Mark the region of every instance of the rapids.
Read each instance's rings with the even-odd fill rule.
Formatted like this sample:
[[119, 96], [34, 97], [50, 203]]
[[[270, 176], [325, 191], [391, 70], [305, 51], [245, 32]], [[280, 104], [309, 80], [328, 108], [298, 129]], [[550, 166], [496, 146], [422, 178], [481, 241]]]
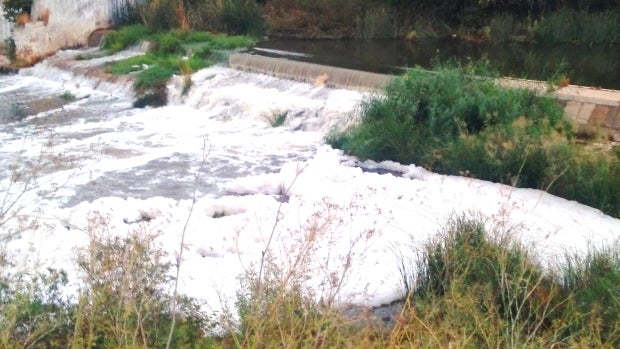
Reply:
[[[2, 207], [11, 219], [0, 227], [3, 232], [14, 236], [6, 248], [19, 263], [16, 268], [43, 268], [49, 265], [67, 270], [73, 287], [79, 288], [79, 273], [75, 265], [75, 250], [86, 245], [93, 234], [124, 235], [135, 231], [152, 233], [173, 262], [184, 237], [179, 290], [202, 301], [208, 310], [217, 313], [232, 307], [240, 284], [237, 277], [255, 268], [265, 250], [271, 251], [282, 268], [295, 267], [296, 256], [304, 253], [304, 262], [299, 272], [318, 297], [332, 297], [337, 303], [376, 306], [394, 301], [403, 296], [399, 263], [414, 260], [416, 249], [442, 227], [450, 216], [465, 214], [478, 216], [492, 229], [520, 240], [546, 265], [552, 265], [567, 251], [582, 251], [593, 245], [608, 244], [620, 238], [620, 221], [589, 207], [532, 189], [520, 189], [473, 179], [433, 174], [412, 164], [360, 162], [324, 144], [324, 138], [332, 129], [345, 127], [358, 119], [359, 105], [369, 94], [297, 82], [216, 66], [194, 73], [190, 90], [183, 95], [183, 78], [173, 78], [169, 85], [169, 105], [161, 108], [133, 109], [129, 82], [103, 82], [76, 73], [88, 63], [51, 64], [80, 52], [67, 51], [15, 76], [0, 76], [0, 152]], [[284, 126], [272, 127], [269, 120], [285, 112]], [[342, 284], [332, 284], [334, 275], [342, 275]]]

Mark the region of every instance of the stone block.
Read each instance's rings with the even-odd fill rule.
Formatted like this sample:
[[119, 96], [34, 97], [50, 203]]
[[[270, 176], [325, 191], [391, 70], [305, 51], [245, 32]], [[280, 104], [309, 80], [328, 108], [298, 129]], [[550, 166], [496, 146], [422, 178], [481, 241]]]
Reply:
[[586, 124], [589, 122], [590, 116], [595, 107], [595, 105], [589, 103], [585, 103], [581, 102], [568, 100], [564, 108], [565, 115], [571, 119], [575, 122], [579, 124]]

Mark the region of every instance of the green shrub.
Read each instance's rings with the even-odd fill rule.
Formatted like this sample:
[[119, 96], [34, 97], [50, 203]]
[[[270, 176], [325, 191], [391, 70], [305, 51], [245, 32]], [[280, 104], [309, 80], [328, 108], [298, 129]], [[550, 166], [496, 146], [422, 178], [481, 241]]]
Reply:
[[167, 32], [159, 34], [155, 37], [153, 51], [163, 54], [178, 54], [182, 52], [182, 48], [181, 43], [182, 38], [176, 33], [172, 32]]
[[404, 77], [396, 80], [385, 90], [385, 97], [370, 99], [363, 104], [362, 121], [360, 125], [342, 134], [329, 137], [329, 142], [356, 156], [378, 160], [391, 160], [403, 163], [413, 163], [435, 169], [436, 162], [441, 161], [444, 150], [469, 137], [476, 137], [481, 133], [502, 129], [509, 135], [514, 133], [511, 129], [518, 118], [525, 117], [527, 121], [523, 130], [524, 134], [532, 137], [550, 133], [555, 128], [565, 128], [562, 111], [552, 99], [538, 96], [533, 91], [508, 89], [497, 86], [493, 81], [473, 77], [470, 73], [476, 73], [481, 68], [440, 68], [434, 72], [411, 71]]
[[175, 70], [171, 67], [167, 65], [156, 65], [148, 68], [139, 74], [134, 84], [134, 88], [139, 91], [142, 90], [164, 88], [168, 79], [175, 73]]
[[117, 75], [122, 75], [127, 74], [138, 71], [142, 71], [144, 69], [144, 65], [149, 66], [153, 65], [157, 62], [158, 58], [155, 54], [151, 53], [146, 53], [148, 54], [136, 56], [123, 60], [115, 62], [107, 67], [106, 70], [109, 73]]
[[568, 256], [563, 272], [563, 281], [564, 295], [568, 301], [565, 307], [565, 311], [575, 312], [576, 324], [570, 328], [571, 332], [594, 337], [601, 342], [601, 347], [616, 347], [620, 346], [620, 293], [620, 246], [617, 242], [611, 246], [595, 248], [591, 247], [585, 255], [573, 254]]
[[616, 11], [598, 12], [591, 13], [584, 11], [579, 12], [570, 10], [563, 10], [551, 13], [539, 20], [533, 29], [536, 41], [543, 43], [577, 43], [600, 44], [614, 44], [620, 42], [620, 13]]
[[393, 348], [403, 344], [409, 347], [515, 348], [569, 347], [588, 348], [616, 348], [620, 343], [620, 314], [620, 251], [618, 244], [603, 248], [593, 248], [585, 255], [568, 255], [566, 260], [553, 260], [544, 270], [526, 246], [514, 240], [515, 228], [499, 227], [501, 231], [507, 231], [510, 235], [487, 230], [480, 219], [462, 216], [456, 216], [449, 219], [436, 237], [430, 239], [416, 255], [418, 263], [402, 277], [409, 279], [412, 285], [401, 320], [391, 332]]
[[488, 234], [482, 221], [464, 217], [450, 218], [440, 236], [432, 240], [424, 248], [414, 280], [414, 289], [410, 296], [414, 302], [435, 297], [441, 297], [454, 293], [465, 295], [474, 292], [473, 297], [480, 299], [481, 310], [497, 311], [497, 317], [509, 322], [530, 321], [530, 315], [536, 315], [537, 309], [530, 309], [530, 301], [526, 296], [534, 286], [540, 286], [543, 276], [542, 270], [528, 255], [526, 250], [508, 240], [501, 240], [502, 237], [495, 237], [496, 241]]
[[[171, 76], [175, 74], [188, 75], [195, 71], [212, 65], [214, 60], [222, 59], [222, 54], [216, 50], [224, 50], [252, 45], [253, 41], [249, 36], [230, 36], [194, 31], [173, 30], [167, 32], [153, 33], [145, 27], [140, 25], [133, 25], [111, 33], [107, 36], [103, 47], [110, 52], [121, 50], [141, 39], [152, 39], [153, 45], [148, 53], [112, 63], [107, 67], [106, 71], [116, 75], [122, 75], [137, 72], [137, 76], [134, 84], [138, 99], [133, 105], [140, 107], [148, 105], [155, 106], [164, 106], [167, 101], [166, 83]], [[191, 79], [186, 79], [185, 89], [189, 89]], [[183, 54], [190, 57], [181, 57]]]
[[9, 275], [3, 273], [1, 277], [0, 288], [0, 348], [67, 348], [71, 340], [74, 326], [73, 317], [74, 307], [63, 293], [63, 289], [68, 282], [66, 274], [62, 271], [50, 269], [41, 273]]
[[33, 0], [5, 0], [2, 5], [4, 12], [4, 17], [11, 22], [15, 22], [17, 16], [23, 13], [30, 14], [32, 8]]
[[395, 81], [386, 89], [385, 96], [368, 100], [363, 104], [362, 119], [359, 125], [341, 133], [330, 135], [327, 140], [331, 145], [363, 159], [386, 160], [416, 164], [441, 173], [466, 176], [523, 187], [547, 190], [553, 194], [592, 206], [616, 217], [620, 217], [620, 158], [619, 151], [592, 151], [574, 143], [571, 128], [557, 102], [551, 97], [537, 95], [534, 91], [502, 88], [490, 80], [472, 77], [481, 69], [474, 67], [442, 68], [430, 73], [414, 71]]
[[573, 155], [564, 161], [564, 174], [558, 177], [549, 190], [553, 194], [569, 199], [574, 200], [599, 209], [606, 213], [615, 217], [620, 217], [620, 155], [617, 149], [613, 150], [609, 153], [600, 150], [582, 149], [574, 147], [571, 151]]
[[15, 42], [13, 38], [9, 38], [5, 39], [5, 49], [7, 56], [12, 62], [15, 61], [16, 57], [16, 46]]
[[263, 31], [262, 7], [255, 0], [224, 0], [221, 16], [221, 20], [227, 33], [240, 34], [260, 35]]
[[76, 97], [71, 92], [67, 91], [64, 91], [60, 96], [61, 99], [68, 102], [68, 101], [72, 101], [75, 100]]
[[101, 45], [103, 49], [105, 49], [111, 53], [118, 52], [147, 38], [152, 33], [149, 29], [142, 25], [130, 25], [111, 32], [106, 35], [103, 40]]
[[[170, 264], [163, 261], [165, 254], [155, 243], [155, 236], [142, 232], [133, 232], [126, 237], [110, 236], [105, 231], [93, 230], [88, 248], [79, 252], [77, 262], [84, 279], [78, 302], [73, 346], [80, 348], [165, 348], [172, 322], [170, 288], [172, 281], [170, 275]], [[178, 308], [180, 319], [177, 323], [173, 335], [173, 347], [184, 347], [191, 348], [204, 347], [203, 329], [207, 324], [207, 319], [199, 310], [195, 302], [189, 299], [182, 299]], [[102, 223], [100, 218], [93, 218], [97, 226]]]

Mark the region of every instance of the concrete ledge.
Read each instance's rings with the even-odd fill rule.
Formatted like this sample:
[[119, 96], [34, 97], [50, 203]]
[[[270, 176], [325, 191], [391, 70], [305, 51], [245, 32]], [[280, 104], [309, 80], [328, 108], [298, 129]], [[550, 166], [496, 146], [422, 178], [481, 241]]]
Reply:
[[[236, 69], [271, 75], [277, 77], [317, 84], [325, 84], [331, 87], [380, 92], [395, 76], [365, 72], [349, 69], [326, 66], [322, 65], [261, 56], [244, 53], [230, 54], [229, 61], [229, 66]], [[620, 91], [571, 85], [550, 91], [551, 87], [548, 83], [539, 81], [510, 78], [502, 78], [497, 81], [502, 86], [513, 88], [524, 88], [543, 93], [551, 92], [564, 107], [565, 115], [579, 125], [585, 125], [609, 130], [616, 134], [620, 134]]]
[[241, 70], [271, 75], [276, 77], [306, 82], [318, 85], [326, 85], [331, 87], [352, 89], [364, 91], [380, 91], [395, 76], [360, 71], [321, 65], [317, 64], [293, 61], [277, 58], [273, 58], [243, 53], [236, 53], [229, 56], [228, 62], [230, 67]]

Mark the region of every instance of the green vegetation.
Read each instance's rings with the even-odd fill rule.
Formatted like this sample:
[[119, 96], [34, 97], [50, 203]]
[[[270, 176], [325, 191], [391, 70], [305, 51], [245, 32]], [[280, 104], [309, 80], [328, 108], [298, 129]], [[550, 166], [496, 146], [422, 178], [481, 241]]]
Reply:
[[[171, 281], [169, 264], [163, 262], [164, 254], [154, 245], [154, 236], [137, 232], [123, 238], [105, 235], [102, 219], [93, 217], [93, 227], [98, 227], [103, 231], [92, 231], [90, 244], [78, 252], [75, 262], [84, 277], [78, 291], [70, 291], [66, 274], [62, 271], [52, 269], [22, 273], [11, 272], [10, 259], [3, 258], [0, 267], [0, 329], [0, 347], [8, 348], [164, 348], [171, 328], [171, 299], [167, 292]], [[201, 313], [195, 301], [188, 299], [182, 299], [178, 308], [178, 320], [173, 333], [172, 348], [207, 348], [210, 340], [203, 336], [203, 330], [209, 326], [208, 318]]]
[[71, 101], [75, 100], [75, 95], [68, 91], [64, 91], [60, 96], [61, 99], [65, 101]]
[[265, 117], [268, 123], [273, 127], [278, 127], [283, 126], [287, 119], [287, 117], [289, 112], [290, 111], [287, 110], [283, 111], [275, 111], [269, 116]]
[[142, 25], [137, 24], [123, 27], [119, 30], [112, 31], [105, 36], [101, 44], [102, 47], [110, 53], [114, 53], [136, 44], [148, 37], [149, 34], [152, 34], [152, 31]]
[[441, 173], [466, 176], [523, 187], [539, 189], [598, 208], [610, 215], [620, 217], [620, 157], [619, 151], [606, 152], [585, 147], [577, 142], [570, 125], [563, 117], [563, 111], [551, 97], [538, 95], [534, 92], [523, 89], [511, 89], [500, 87], [491, 80], [476, 78], [472, 76], [481, 72], [475, 66], [450, 68], [441, 67], [432, 73], [412, 71], [387, 87], [384, 97], [370, 99], [364, 103], [361, 123], [349, 130], [329, 137], [328, 143], [362, 159], [387, 160], [416, 164]]
[[[132, 25], [112, 32], [105, 37], [102, 47], [109, 52], [113, 53], [135, 44], [141, 40], [147, 40], [151, 42], [151, 47], [145, 55], [137, 56], [113, 63], [107, 67], [106, 71], [115, 75], [136, 74], [136, 78], [134, 86], [138, 96], [136, 105], [141, 107], [146, 105], [159, 106], [166, 104], [166, 83], [172, 75], [177, 74], [188, 76], [193, 72], [211, 65], [222, 56], [221, 51], [250, 46], [254, 40], [246, 36], [229, 36], [205, 32], [176, 30], [164, 32], [154, 32], [142, 25]], [[186, 78], [185, 94], [191, 85], [191, 80]]]
[[5, 41], [4, 49], [6, 53], [8, 58], [13, 62], [16, 58], [16, 47], [15, 42], [13, 38], [6, 38]]
[[[317, 274], [317, 266], [311, 262], [315, 252], [341, 233], [339, 220], [325, 211], [343, 209], [331, 203], [324, 203], [301, 230], [303, 237], [288, 251], [285, 261], [276, 259], [268, 247], [259, 264], [250, 266], [242, 277], [236, 303], [237, 321], [228, 314], [214, 320], [205, 315], [194, 300], [171, 295], [174, 267], [156, 240], [157, 236], [138, 228], [126, 236], [117, 236], [110, 232], [105, 218], [95, 213], [89, 219], [89, 243], [76, 252], [75, 265], [80, 273], [80, 280], [70, 280], [62, 270], [17, 270], [5, 248], [0, 250], [0, 346], [6, 348], [165, 348], [172, 328], [170, 348], [450, 348], [539, 348], [544, 347], [617, 348], [620, 341], [620, 240], [604, 248], [592, 246], [583, 254], [566, 253], [565, 258], [546, 258], [549, 263], [543, 267], [536, 250], [517, 242], [518, 228], [499, 225], [491, 229], [480, 219], [458, 216], [450, 218], [439, 233], [418, 248], [400, 249], [399, 260], [404, 289], [403, 308], [389, 327], [362, 315], [346, 315], [334, 305], [351, 266], [345, 263], [328, 273], [322, 290], [310, 288], [304, 283]], [[225, 330], [214, 337], [209, 330], [216, 325]], [[352, 252], [340, 251], [346, 260]], [[0, 243], [11, 237], [2, 233]], [[218, 211], [213, 218], [224, 215]]]
[[126, 24], [139, 21], [152, 31], [160, 32], [174, 29], [222, 32], [233, 34], [243, 34], [257, 36], [263, 33], [262, 6], [256, 0], [237, 0], [215, 1], [187, 0], [152, 0], [141, 2], [137, 5], [125, 3], [124, 7], [117, 8], [114, 13], [116, 24]]
[[429, 241], [419, 256], [418, 262], [404, 277], [409, 278], [412, 286], [406, 307], [402, 314], [403, 320], [392, 333], [397, 343], [417, 348], [444, 347], [473, 348], [536, 348], [547, 347], [610, 348], [620, 346], [620, 334], [617, 330], [620, 323], [620, 290], [618, 286], [620, 266], [620, 245], [616, 244], [608, 248], [591, 250], [584, 256], [567, 255], [564, 261], [559, 262], [560, 269], [556, 272], [543, 269], [531, 249], [501, 234], [487, 231], [482, 221], [457, 216], [449, 222], [439, 236]]
[[215, 1], [183, 0], [148, 0], [136, 6], [129, 4], [115, 9], [114, 15], [116, 24], [142, 23], [152, 31], [162, 31], [175, 29], [196, 30], [242, 34], [310, 38], [358, 38], [363, 39], [405, 37], [412, 40], [423, 37], [447, 37], [455, 35], [462, 39], [475, 41], [490, 40], [499, 42], [517, 40], [548, 42], [574, 42], [616, 44], [619, 36], [618, 21], [620, 6], [619, 1], [582, 0], [568, 1], [534, 0], [529, 1], [495, 0], [436, 1], [432, 0], [275, 0], [271, 1], [239, 0]]
[[579, 12], [568, 10], [564, 10], [552, 13], [547, 16], [542, 18], [533, 28], [533, 33], [537, 42], [543, 43], [576, 43], [599, 44], [615, 44], [620, 43], [620, 11], [611, 11], [591, 13], [585, 12]]
[[33, 4], [33, 0], [5, 0], [2, 4], [4, 11], [4, 17], [8, 20], [12, 22], [16, 21], [17, 16], [23, 13], [30, 13]]

